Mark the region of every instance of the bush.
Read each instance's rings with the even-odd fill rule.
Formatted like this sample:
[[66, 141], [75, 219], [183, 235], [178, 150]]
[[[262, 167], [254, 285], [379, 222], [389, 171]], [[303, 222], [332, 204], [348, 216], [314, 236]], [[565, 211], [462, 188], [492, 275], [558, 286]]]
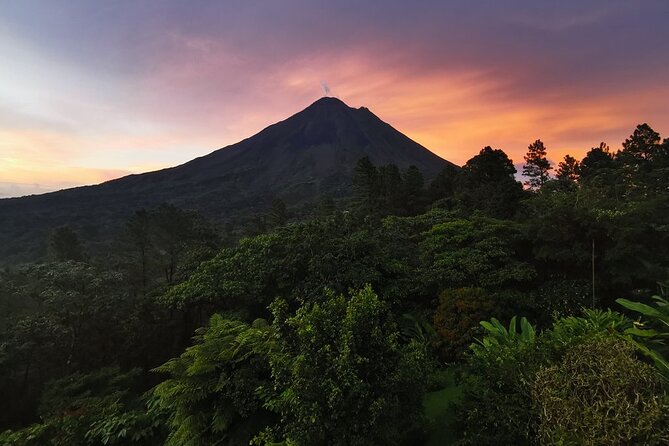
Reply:
[[669, 399], [662, 388], [664, 384], [659, 373], [649, 365], [635, 358], [634, 346], [622, 339], [609, 337], [577, 345], [569, 349], [560, 364], [544, 367], [537, 373], [533, 387], [533, 396], [536, 402], [540, 419], [538, 434], [541, 444], [617, 445], [642, 444], [646, 445], [665, 444], [669, 441]]
[[525, 321], [518, 330], [513, 320], [508, 330], [497, 321], [481, 322], [488, 334], [480, 343], [472, 345], [472, 354], [468, 355], [464, 397], [460, 409], [461, 445], [492, 445], [505, 444], [524, 445], [535, 444], [539, 435], [540, 421], [540, 410], [534, 398], [535, 381], [540, 370], [561, 363], [565, 354], [576, 346], [597, 340], [620, 336], [632, 324], [624, 316], [611, 311], [585, 310], [582, 317], [569, 317], [558, 319], [550, 329], [535, 337], [533, 328]]

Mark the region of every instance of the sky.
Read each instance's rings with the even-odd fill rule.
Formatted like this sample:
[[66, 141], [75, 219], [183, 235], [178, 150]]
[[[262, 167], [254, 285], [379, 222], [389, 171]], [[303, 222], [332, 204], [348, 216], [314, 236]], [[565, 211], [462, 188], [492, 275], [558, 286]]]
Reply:
[[125, 175], [176, 165], [238, 141], [301, 110], [325, 94], [325, 90], [354, 107], [365, 106], [388, 123], [444, 158], [461, 165], [487, 145], [504, 150], [519, 165], [530, 142], [542, 138], [554, 163], [568, 153], [578, 157], [603, 140], [616, 150], [637, 124], [646, 122], [665, 137], [669, 136], [669, 0], [414, 0], [410, 1], [314, 0], [114, 0], [0, 0], [0, 197], [11, 197], [97, 183]]

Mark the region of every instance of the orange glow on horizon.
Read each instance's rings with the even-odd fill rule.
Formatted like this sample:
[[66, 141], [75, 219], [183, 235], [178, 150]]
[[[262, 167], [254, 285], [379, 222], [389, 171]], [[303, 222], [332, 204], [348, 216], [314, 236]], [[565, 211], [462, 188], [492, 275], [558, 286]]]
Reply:
[[[296, 63], [280, 67], [268, 77], [256, 75], [248, 79], [253, 87], [244, 102], [227, 104], [224, 97], [216, 97], [217, 74], [226, 67], [214, 58], [198, 70], [191, 68], [171, 72], [173, 64], [186, 65], [170, 58], [170, 64], [141, 85], [152, 96], [149, 105], [134, 112], [148, 123], [133, 131], [78, 132], [38, 129], [0, 129], [0, 183], [38, 184], [53, 189], [75, 185], [94, 184], [131, 173], [139, 173], [179, 164], [250, 136], [264, 128], [295, 113], [319, 97], [320, 83], [326, 79], [334, 94], [353, 107], [366, 106], [380, 118], [445, 159], [461, 165], [487, 145], [502, 149], [519, 165], [528, 145], [538, 138], [545, 142], [550, 159], [556, 164], [568, 153], [580, 159], [590, 147], [605, 141], [614, 149], [649, 115], [659, 119], [649, 123], [659, 132], [667, 131], [669, 113], [656, 98], [660, 96], [669, 97], [669, 88], [642, 93], [632, 90], [606, 96], [576, 97], [556, 91], [544, 91], [539, 98], [507, 92], [511, 80], [483, 71], [458, 71], [410, 69], [394, 63], [374, 64], [366, 53], [354, 53], [305, 58]], [[189, 94], [198, 94], [202, 89], [213, 92], [209, 102], [182, 110], [178, 104], [189, 102]], [[212, 45], [202, 43], [188, 47], [192, 51], [211, 50]], [[197, 82], [204, 83], [194, 92], [188, 88]], [[236, 67], [243, 62], [231, 57]], [[273, 87], [263, 90], [265, 83]]]

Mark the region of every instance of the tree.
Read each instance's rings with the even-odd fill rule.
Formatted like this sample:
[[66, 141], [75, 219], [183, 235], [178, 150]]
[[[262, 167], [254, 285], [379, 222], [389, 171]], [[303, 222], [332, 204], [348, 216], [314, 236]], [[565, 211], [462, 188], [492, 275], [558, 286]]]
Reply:
[[578, 173], [581, 179], [588, 179], [596, 175], [596, 174], [604, 169], [613, 169], [616, 165], [613, 155], [611, 153], [609, 147], [606, 143], [601, 142], [599, 146], [591, 148], [586, 155], [581, 161], [578, 167]]
[[651, 128], [648, 124], [644, 123], [637, 126], [632, 135], [623, 142], [623, 148], [617, 155], [618, 159], [625, 165], [640, 168], [646, 168], [649, 164], [654, 162], [658, 156], [662, 156], [661, 140], [660, 135]]
[[40, 422], [20, 430], [0, 433], [0, 444], [5, 445], [36, 446], [59, 446], [64, 445], [81, 446], [95, 444], [134, 446], [147, 446], [164, 443], [165, 433], [160, 415], [147, 408], [138, 392], [139, 369], [123, 373], [116, 367], [99, 369], [89, 374], [76, 373], [48, 383], [41, 399], [39, 410]]
[[434, 225], [425, 235], [421, 245], [421, 253], [424, 264], [422, 271], [424, 282], [434, 287], [436, 292], [444, 289], [475, 286], [491, 290], [496, 290], [514, 287], [532, 280], [536, 274], [534, 267], [523, 258], [526, 250], [526, 242], [518, 224], [510, 221], [497, 220], [478, 216], [467, 219], [454, 219]]
[[455, 193], [457, 177], [459, 169], [454, 164], [447, 164], [437, 176], [430, 184], [428, 191], [428, 195], [431, 202], [439, 200], [452, 198]]
[[327, 292], [319, 302], [302, 306], [293, 315], [286, 301], [278, 299], [270, 307], [274, 319], [271, 325], [261, 319], [250, 324], [214, 314], [206, 328], [198, 330], [195, 345], [189, 348], [178, 358], [169, 361], [156, 370], [170, 375], [169, 379], [158, 385], [153, 392], [158, 404], [167, 414], [171, 431], [166, 444], [246, 444], [255, 437], [254, 444], [268, 444], [284, 440], [290, 443], [314, 445], [342, 445], [397, 444], [416, 427], [422, 413], [422, 401], [429, 365], [424, 349], [417, 342], [400, 343], [398, 329], [388, 306], [369, 287], [346, 296]]
[[470, 211], [479, 210], [492, 217], [499, 218], [509, 218], [515, 214], [519, 202], [523, 195], [522, 185], [515, 180], [516, 170], [511, 159], [501, 149], [493, 149], [487, 146], [465, 164], [457, 180], [457, 187], [456, 200], [463, 209]]
[[59, 378], [74, 371], [85, 372], [114, 363], [127, 364], [133, 361], [143, 365], [160, 353], [156, 343], [149, 349], [144, 345], [138, 345], [138, 340], [153, 340], [151, 327], [137, 318], [140, 303], [126, 292], [120, 273], [100, 270], [82, 262], [69, 262], [35, 265], [25, 268], [23, 284], [16, 292], [16, 298], [26, 301], [36, 301], [37, 305], [30, 314], [21, 316], [7, 327], [0, 349], [0, 389], [7, 398], [8, 408], [0, 413], [20, 417], [33, 410], [43, 385], [49, 380]]
[[404, 181], [397, 166], [392, 164], [386, 166], [382, 166], [378, 169], [379, 181], [379, 188], [380, 196], [378, 197], [380, 206], [384, 215], [396, 215], [401, 213], [406, 204], [405, 198], [403, 194], [404, 190]]
[[182, 281], [203, 261], [212, 257], [219, 242], [217, 234], [213, 226], [198, 213], [181, 209], [169, 204], [163, 204], [153, 209], [136, 211], [127, 221], [120, 241], [117, 255], [124, 270], [131, 280], [134, 290], [144, 295], [159, 286], [173, 285]]
[[323, 286], [338, 292], [345, 292], [351, 288], [357, 289], [370, 282], [388, 300], [407, 300], [407, 296], [423, 296], [419, 292], [421, 284], [416, 272], [419, 261], [418, 247], [413, 238], [419, 234], [416, 227], [429, 228], [431, 224], [423, 222], [444, 219], [442, 214], [415, 218], [416, 222], [410, 219], [389, 218], [397, 225], [361, 221], [350, 213], [340, 212], [329, 217], [281, 227], [270, 233], [243, 239], [234, 247], [223, 249], [214, 259], [202, 263], [187, 281], [172, 288], [162, 297], [163, 301], [177, 308], [200, 306], [218, 311], [239, 311], [259, 317], [263, 315], [268, 304], [277, 296], [286, 296], [291, 305], [321, 299]]
[[562, 161], [558, 164], [558, 168], [556, 172], [556, 179], [572, 183], [578, 181], [579, 163], [575, 158], [567, 154]]
[[470, 288], [449, 289], [442, 292], [439, 297], [439, 303], [433, 318], [433, 326], [439, 336], [438, 347], [441, 357], [445, 360], [450, 361], [458, 359], [474, 340], [475, 336], [479, 334], [480, 328], [479, 322], [494, 316], [501, 316], [500, 312], [504, 312], [507, 305], [503, 305], [502, 300], [480, 288]]
[[49, 259], [53, 261], [82, 261], [85, 257], [78, 235], [68, 226], [62, 226], [53, 230], [49, 237], [48, 252]]
[[353, 204], [357, 212], [363, 215], [371, 215], [377, 210], [378, 204], [378, 171], [374, 164], [370, 161], [369, 157], [363, 157], [358, 162], [354, 170], [352, 182], [353, 186]]
[[405, 205], [405, 208], [410, 215], [414, 215], [420, 212], [423, 208], [424, 196], [424, 179], [422, 174], [418, 168], [412, 165], [405, 172], [403, 176]]
[[524, 182], [531, 190], [538, 190], [550, 179], [549, 172], [552, 168], [546, 156], [546, 148], [541, 140], [537, 140], [528, 146], [528, 151], [524, 157], [525, 163], [523, 167], [523, 175], [529, 179]]
[[[187, 272], [212, 253], [210, 249], [216, 247], [216, 235], [212, 228], [196, 212], [186, 211], [169, 204], [163, 204], [150, 212], [152, 244], [156, 249], [155, 256], [163, 273], [166, 284], [172, 285], [180, 281]], [[188, 257], [192, 256], [201, 257], [191, 264]], [[197, 252], [202, 248], [211, 248], [201, 252]]]
[[125, 227], [124, 237], [127, 242], [129, 263], [127, 268], [131, 280], [137, 282], [142, 295], [146, 295], [149, 282], [149, 264], [150, 250], [152, 247], [150, 235], [150, 217], [146, 210], [142, 209], [135, 212], [127, 221]]
[[271, 357], [272, 376], [275, 380], [274, 387], [278, 392], [268, 403], [281, 414], [281, 425], [267, 435], [274, 439], [285, 439], [294, 444], [346, 446], [378, 444], [398, 445], [416, 428], [422, 412], [422, 401], [429, 364], [424, 351], [416, 342], [400, 345], [398, 328], [389, 309], [370, 288], [366, 287], [347, 296], [330, 294], [320, 303], [302, 306], [293, 316], [287, 315], [285, 303], [277, 302], [273, 305], [276, 328], [281, 335], [277, 349]]
[[616, 159], [621, 163], [625, 172], [625, 181], [628, 192], [642, 196], [653, 195], [665, 195], [669, 187], [669, 146], [666, 140], [662, 142], [660, 135], [647, 124], [642, 124], [637, 126], [634, 132], [623, 144], [623, 149], [617, 153]]

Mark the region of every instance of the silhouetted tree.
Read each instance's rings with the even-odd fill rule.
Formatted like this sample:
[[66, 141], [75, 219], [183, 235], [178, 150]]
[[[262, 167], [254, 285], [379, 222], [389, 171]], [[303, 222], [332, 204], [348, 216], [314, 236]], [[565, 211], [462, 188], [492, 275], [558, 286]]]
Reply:
[[637, 126], [632, 135], [623, 142], [623, 150], [617, 153], [617, 157], [623, 165], [638, 168], [646, 168], [661, 155], [661, 140], [660, 135], [651, 128], [648, 124], [644, 123]]
[[477, 155], [468, 161], [463, 167], [458, 180], [456, 197], [459, 203], [467, 211], [480, 210], [489, 215], [495, 217], [507, 218], [513, 216], [523, 195], [522, 185], [514, 179], [516, 170], [511, 159], [501, 149], [493, 149], [487, 146]]
[[455, 193], [458, 170], [454, 165], [448, 163], [431, 183], [428, 189], [428, 195], [431, 202], [447, 198], [451, 198]]
[[579, 177], [578, 173], [579, 169], [579, 163], [573, 156], [566, 154], [563, 161], [558, 164], [558, 168], [556, 172], [556, 179], [571, 182], [576, 182]]
[[538, 190], [550, 179], [549, 172], [552, 168], [546, 156], [546, 148], [541, 140], [537, 140], [528, 146], [528, 150], [524, 158], [525, 164], [523, 167], [523, 175], [529, 179], [524, 184], [528, 186], [530, 190]]
[[623, 149], [616, 156], [616, 160], [620, 162], [624, 170], [625, 182], [630, 193], [650, 194], [664, 194], [669, 188], [669, 173], [667, 169], [669, 165], [669, 145], [666, 140], [662, 141], [660, 135], [647, 124], [642, 124], [637, 126], [633, 133], [623, 144]]
[[379, 184], [381, 205], [383, 214], [390, 215], [399, 214], [405, 203], [403, 195], [404, 181], [398, 167], [393, 164], [385, 166], [378, 167]]
[[578, 173], [580, 178], [585, 180], [595, 175], [603, 169], [610, 169], [616, 166], [613, 155], [611, 153], [609, 147], [606, 143], [601, 142], [599, 146], [591, 148], [586, 155], [581, 161], [578, 167]]

